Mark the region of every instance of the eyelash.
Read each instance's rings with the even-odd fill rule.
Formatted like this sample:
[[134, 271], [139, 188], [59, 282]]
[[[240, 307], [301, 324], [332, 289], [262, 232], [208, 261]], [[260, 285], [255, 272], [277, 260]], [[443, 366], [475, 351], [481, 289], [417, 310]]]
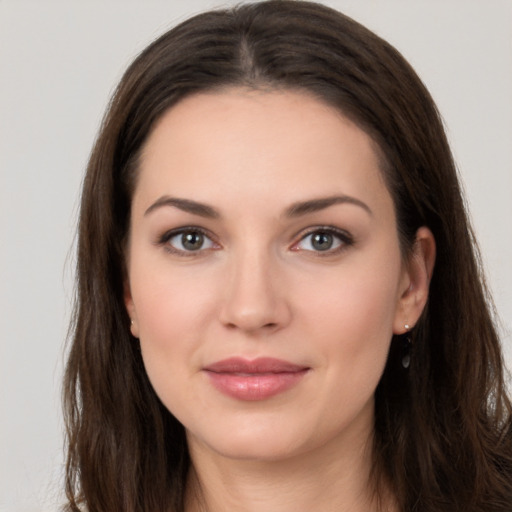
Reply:
[[[342, 252], [354, 244], [354, 238], [347, 232], [331, 226], [316, 226], [309, 229], [302, 235], [298, 241], [293, 243], [289, 250], [297, 252], [301, 251], [313, 253], [317, 256], [322, 257], [331, 256]], [[211, 234], [202, 228], [194, 226], [189, 226], [165, 232], [157, 241], [157, 245], [163, 246], [166, 251], [172, 254], [184, 257], [196, 257], [202, 254], [206, 251], [216, 250], [221, 247], [214, 239]], [[188, 250], [176, 248], [169, 243], [171, 239], [186, 234], [199, 234], [207, 240], [214, 246], [205, 248], [201, 247], [196, 250]], [[330, 236], [337, 240], [337, 246], [333, 248], [329, 248], [325, 250], [302, 249], [298, 246], [309, 237], [316, 234], [320, 234]]]
[[[193, 226], [184, 227], [172, 230], [166, 232], [158, 239], [157, 244], [163, 246], [166, 251], [172, 254], [184, 257], [193, 257], [202, 254], [206, 251], [215, 250], [221, 247], [214, 239], [209, 232], [199, 227]], [[175, 237], [182, 236], [187, 233], [190, 234], [200, 234], [207, 240], [217, 247], [200, 248], [196, 250], [187, 250], [176, 248], [168, 242]]]
[[291, 248], [292, 251], [298, 251], [302, 250], [297, 246], [309, 237], [316, 234], [321, 234], [331, 236], [338, 241], [338, 245], [334, 248], [330, 248], [323, 251], [319, 250], [301, 249], [304, 251], [313, 253], [317, 256], [322, 257], [326, 257], [338, 254], [344, 251], [350, 246], [354, 245], [354, 239], [351, 234], [344, 230], [330, 226], [316, 226], [310, 229], [298, 240], [300, 241], [294, 243]]

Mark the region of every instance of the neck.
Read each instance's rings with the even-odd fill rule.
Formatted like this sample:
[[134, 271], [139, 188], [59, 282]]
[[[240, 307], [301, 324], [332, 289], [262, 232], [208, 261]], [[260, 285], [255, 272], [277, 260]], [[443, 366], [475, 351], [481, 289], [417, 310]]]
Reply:
[[273, 512], [306, 511], [325, 512], [335, 510], [342, 512], [359, 512], [396, 511], [389, 500], [380, 499], [383, 508], [377, 506], [370, 480], [370, 469], [372, 465], [372, 437], [368, 436], [363, 443], [349, 445], [342, 452], [330, 443], [313, 451], [283, 460], [243, 460], [227, 458], [213, 452], [199, 443], [190, 443], [192, 466], [187, 485], [186, 512], [226, 512], [234, 510], [241, 512]]

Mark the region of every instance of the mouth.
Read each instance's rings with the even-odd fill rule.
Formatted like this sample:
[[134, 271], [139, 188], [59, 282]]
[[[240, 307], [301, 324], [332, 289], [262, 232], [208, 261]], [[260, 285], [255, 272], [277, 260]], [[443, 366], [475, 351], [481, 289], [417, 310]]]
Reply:
[[235, 357], [216, 362], [203, 368], [211, 383], [217, 390], [226, 395], [237, 400], [252, 401], [264, 400], [284, 392], [297, 385], [308, 372], [310, 368], [302, 365], [298, 365], [290, 362], [272, 358], [260, 358], [251, 360]]

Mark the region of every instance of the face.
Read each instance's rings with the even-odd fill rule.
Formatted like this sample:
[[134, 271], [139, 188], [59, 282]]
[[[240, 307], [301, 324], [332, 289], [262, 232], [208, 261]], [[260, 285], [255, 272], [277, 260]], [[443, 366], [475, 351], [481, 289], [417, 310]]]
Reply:
[[404, 332], [404, 323], [413, 324], [419, 313], [407, 308], [415, 285], [410, 269], [402, 260], [392, 199], [381, 176], [376, 152], [369, 136], [339, 113], [308, 95], [294, 92], [259, 92], [236, 89], [192, 96], [166, 112], [144, 147], [133, 203], [127, 257], [126, 307], [133, 321], [132, 333], [139, 338], [145, 367], [154, 389], [164, 404], [186, 428], [189, 444], [229, 457], [271, 459], [288, 457], [327, 447], [353, 446], [366, 440], [372, 431], [374, 392], [384, 368], [392, 334]]

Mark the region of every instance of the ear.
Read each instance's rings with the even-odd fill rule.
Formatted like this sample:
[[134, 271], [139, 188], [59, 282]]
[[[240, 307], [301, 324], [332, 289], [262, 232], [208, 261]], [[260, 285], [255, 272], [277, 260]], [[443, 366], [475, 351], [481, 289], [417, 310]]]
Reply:
[[394, 334], [402, 334], [408, 330], [407, 325], [411, 328], [415, 325], [420, 317], [427, 302], [429, 293], [429, 286], [433, 272], [436, 255], [436, 246], [434, 237], [431, 231], [426, 227], [421, 227], [417, 232], [413, 249], [408, 261], [406, 262], [400, 287], [400, 292], [393, 327]]
[[125, 278], [124, 287], [124, 301], [126, 309], [131, 321], [130, 325], [130, 329], [131, 333], [135, 338], [139, 338], [139, 333], [138, 320], [136, 310], [131, 291], [129, 282], [127, 278]]

